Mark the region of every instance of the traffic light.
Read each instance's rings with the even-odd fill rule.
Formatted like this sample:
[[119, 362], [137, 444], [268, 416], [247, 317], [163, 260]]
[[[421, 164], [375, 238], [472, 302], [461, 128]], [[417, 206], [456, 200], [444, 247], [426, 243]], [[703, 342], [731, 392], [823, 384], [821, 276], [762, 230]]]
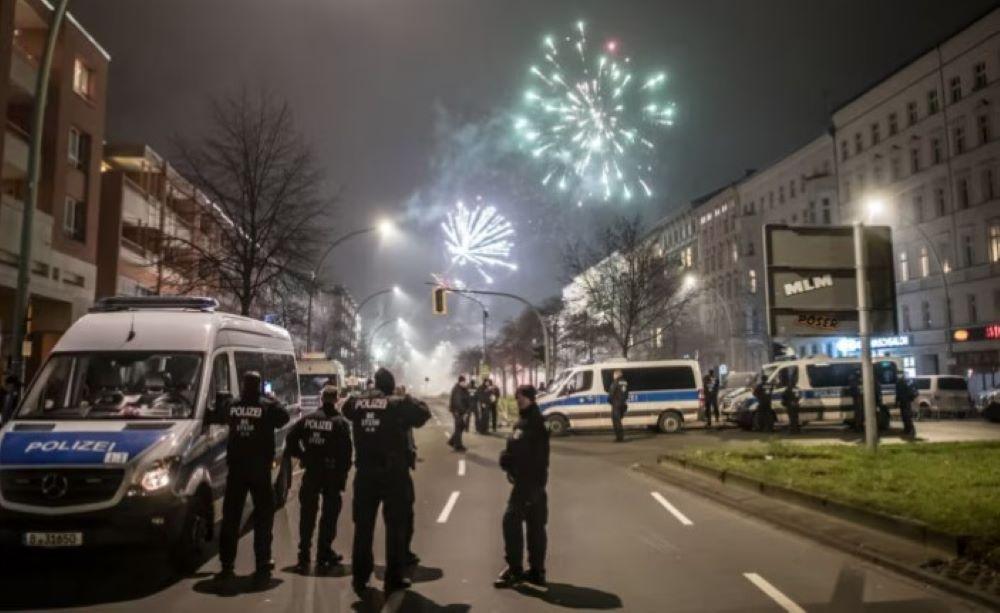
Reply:
[[432, 295], [432, 305], [433, 313], [437, 315], [447, 315], [447, 304], [446, 297], [447, 289], [443, 287], [434, 287]]

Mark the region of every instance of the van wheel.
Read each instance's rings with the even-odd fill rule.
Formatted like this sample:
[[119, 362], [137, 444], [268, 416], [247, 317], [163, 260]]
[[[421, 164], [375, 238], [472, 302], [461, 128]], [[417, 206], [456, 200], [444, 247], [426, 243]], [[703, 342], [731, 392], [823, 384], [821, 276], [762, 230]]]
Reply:
[[286, 504], [292, 483], [292, 467], [290, 457], [284, 456], [274, 488], [275, 509], [283, 508]]
[[752, 413], [752, 430], [758, 432], [773, 432], [775, 419], [773, 412], [757, 409]]
[[660, 432], [665, 433], [678, 433], [683, 427], [683, 418], [677, 411], [665, 411], [659, 416], [657, 425]]
[[545, 420], [546, 424], [551, 436], [558, 437], [566, 436], [569, 431], [569, 422], [565, 416], [556, 414], [556, 415], [547, 416]]
[[930, 414], [930, 408], [929, 404], [925, 403], [921, 403], [918, 407], [917, 416], [920, 419], [924, 419], [929, 418]]
[[179, 539], [171, 552], [171, 562], [176, 571], [185, 575], [189, 575], [196, 572], [207, 556], [208, 550], [207, 544], [211, 537], [213, 525], [212, 509], [208, 494], [199, 491], [190, 501], [182, 526]]

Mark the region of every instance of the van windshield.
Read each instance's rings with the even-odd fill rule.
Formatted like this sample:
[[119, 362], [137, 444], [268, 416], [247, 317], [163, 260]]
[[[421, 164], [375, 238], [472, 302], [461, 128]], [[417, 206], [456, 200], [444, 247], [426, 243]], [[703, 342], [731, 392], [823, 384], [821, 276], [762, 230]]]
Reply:
[[155, 352], [97, 352], [76, 354], [55, 354], [50, 358], [27, 394], [16, 417], [24, 419], [181, 419], [194, 417], [203, 357], [199, 354]]
[[300, 396], [318, 396], [326, 385], [330, 385], [337, 386], [337, 374], [300, 374], [299, 378]]

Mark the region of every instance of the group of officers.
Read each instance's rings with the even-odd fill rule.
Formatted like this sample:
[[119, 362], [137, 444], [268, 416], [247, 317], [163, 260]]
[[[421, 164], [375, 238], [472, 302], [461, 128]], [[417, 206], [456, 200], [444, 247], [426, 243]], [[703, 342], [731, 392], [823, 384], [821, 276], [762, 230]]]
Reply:
[[449, 412], [453, 415], [454, 427], [453, 433], [447, 444], [456, 451], [461, 452], [466, 451], [461, 435], [470, 428], [470, 421], [474, 421], [477, 432], [483, 434], [497, 430], [498, 405], [500, 394], [499, 388], [488, 378], [484, 378], [481, 384], [477, 386], [475, 380], [468, 380], [461, 374], [452, 389], [449, 398]]
[[[300, 460], [304, 469], [299, 495], [301, 517], [297, 572], [310, 572], [313, 535], [319, 514], [319, 526], [315, 560], [318, 571], [330, 570], [344, 559], [332, 548], [349, 470], [354, 466], [353, 507], [352, 587], [359, 597], [365, 597], [374, 568], [373, 545], [376, 516], [382, 505], [385, 528], [385, 593], [410, 587], [406, 571], [420, 562], [411, 549], [414, 527], [415, 490], [411, 472], [416, 466], [416, 450], [412, 430], [423, 426], [432, 415], [426, 403], [400, 392], [391, 373], [383, 368], [375, 373], [371, 387], [346, 399], [338, 411], [338, 388], [328, 385], [321, 391], [321, 408], [296, 422], [286, 440], [286, 453]], [[275, 434], [291, 420], [288, 412], [277, 400], [264, 393], [259, 372], [243, 373], [239, 398], [214, 409], [209, 420], [229, 426], [227, 449], [228, 476], [225, 489], [219, 551], [221, 570], [214, 578], [225, 586], [235, 580], [234, 565], [246, 496], [252, 497], [255, 562], [254, 587], [268, 587], [274, 566], [271, 556], [272, 529], [275, 504], [271, 470], [275, 455]], [[503, 522], [507, 566], [495, 583], [498, 588], [527, 583], [544, 588], [547, 508], [548, 434], [531, 386], [520, 386], [515, 395], [520, 414], [499, 461], [513, 486]], [[526, 530], [529, 567], [526, 573], [522, 562]]]

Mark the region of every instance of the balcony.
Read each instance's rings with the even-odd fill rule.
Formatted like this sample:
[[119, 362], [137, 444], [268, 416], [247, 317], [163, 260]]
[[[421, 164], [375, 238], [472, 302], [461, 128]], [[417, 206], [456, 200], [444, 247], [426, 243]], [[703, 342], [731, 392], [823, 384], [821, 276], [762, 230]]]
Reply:
[[10, 73], [10, 103], [28, 103], [34, 99], [38, 76], [38, 68], [34, 60], [15, 43], [12, 47]]
[[5, 134], [2, 175], [2, 179], [18, 179], [27, 177], [29, 145], [29, 135], [14, 124], [8, 122]]

